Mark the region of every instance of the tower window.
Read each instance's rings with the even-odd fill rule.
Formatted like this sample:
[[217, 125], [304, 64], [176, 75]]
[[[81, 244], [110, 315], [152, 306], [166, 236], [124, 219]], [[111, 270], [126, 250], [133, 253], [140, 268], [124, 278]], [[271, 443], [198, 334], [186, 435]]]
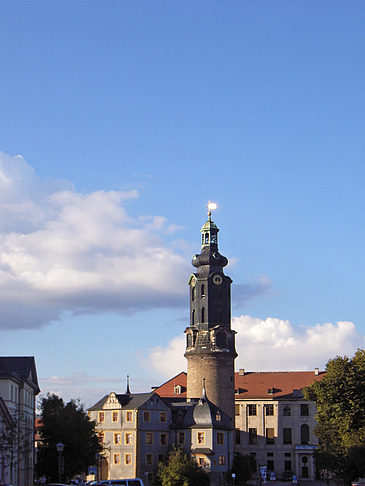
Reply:
[[208, 244], [209, 242], [209, 233], [205, 233], [205, 244]]
[[201, 321], [204, 322], [205, 322], [205, 309], [203, 306], [201, 313]]
[[193, 309], [192, 314], [192, 323], [194, 326], [195, 322], [195, 309]]
[[205, 297], [205, 287], [203, 283], [201, 286], [201, 297]]

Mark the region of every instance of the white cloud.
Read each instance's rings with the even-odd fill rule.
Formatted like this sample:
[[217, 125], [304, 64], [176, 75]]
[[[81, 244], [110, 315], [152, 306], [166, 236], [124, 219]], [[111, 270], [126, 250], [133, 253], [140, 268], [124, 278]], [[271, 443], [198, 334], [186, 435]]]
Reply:
[[[327, 361], [337, 355], [352, 355], [358, 347], [364, 346], [365, 339], [357, 331], [354, 323], [347, 321], [341, 321], [334, 323], [316, 324], [312, 326], [293, 326], [289, 321], [270, 317], [264, 320], [246, 315], [232, 318], [232, 328], [236, 330], [236, 347], [238, 354], [236, 361], [236, 369], [243, 368], [249, 371], [312, 370], [316, 367], [324, 368]], [[185, 347], [185, 340], [183, 336], [172, 340], [168, 346], [153, 348], [148, 355], [148, 364], [156, 370], [163, 381], [186, 369], [186, 361], [183, 356]]]
[[14, 157], [0, 153], [0, 328], [26, 328], [39, 327], [60, 317], [63, 312], [88, 313], [111, 311], [130, 313], [143, 309], [181, 305], [185, 302], [185, 279], [189, 272], [188, 261], [174, 250], [161, 236], [170, 234], [174, 229], [164, 217], [154, 216], [133, 219], [127, 214], [124, 204], [126, 200], [138, 197], [137, 191], [98, 191], [87, 194], [77, 193], [70, 183], [62, 181], [43, 181], [38, 178], [29, 164], [20, 156]]

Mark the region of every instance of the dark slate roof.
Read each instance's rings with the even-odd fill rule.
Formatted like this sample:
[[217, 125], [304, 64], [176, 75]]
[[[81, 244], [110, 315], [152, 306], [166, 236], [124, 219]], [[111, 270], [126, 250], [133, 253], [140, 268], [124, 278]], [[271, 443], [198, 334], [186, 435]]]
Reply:
[[[155, 396], [154, 392], [147, 392], [149, 393], [127, 394], [115, 394], [122, 408], [129, 409], [127, 410], [133, 409], [137, 409], [141, 407], [145, 403], [149, 400], [150, 397]], [[110, 394], [106, 395], [94, 405], [87, 410], [92, 411], [96, 411], [101, 410], [103, 406], [107, 401]]]
[[22, 382], [27, 382], [34, 390], [36, 394], [40, 392], [37, 376], [35, 361], [33, 356], [28, 356], [26, 357], [0, 357], [0, 378], [13, 378], [21, 381]]
[[[163, 399], [168, 404], [172, 411], [173, 421], [172, 427], [179, 428], [209, 428], [224, 429], [231, 430], [232, 426], [230, 418], [223, 412], [204, 395], [201, 399], [182, 402], [172, 401], [171, 398]], [[183, 418], [180, 422], [176, 417], [183, 415]], [[217, 415], [220, 415], [221, 420], [217, 420]]]

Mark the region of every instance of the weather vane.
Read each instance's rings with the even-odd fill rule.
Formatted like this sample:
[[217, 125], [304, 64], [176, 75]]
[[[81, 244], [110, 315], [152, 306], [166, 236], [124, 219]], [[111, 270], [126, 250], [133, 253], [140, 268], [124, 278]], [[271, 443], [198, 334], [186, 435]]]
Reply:
[[209, 201], [208, 202], [207, 206], [208, 210], [208, 215], [210, 219], [211, 213], [211, 211], [216, 209], [217, 208], [217, 204], [213, 202]]

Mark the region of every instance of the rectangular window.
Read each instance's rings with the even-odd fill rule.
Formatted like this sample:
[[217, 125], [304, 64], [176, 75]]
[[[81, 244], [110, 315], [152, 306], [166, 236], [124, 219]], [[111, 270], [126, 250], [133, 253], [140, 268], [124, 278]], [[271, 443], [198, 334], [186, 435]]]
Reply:
[[153, 454], [149, 454], [151, 453], [147, 454], [146, 455], [146, 465], [153, 465]]
[[290, 428], [283, 428], [283, 444], [292, 444], [292, 429]]
[[235, 415], [240, 415], [240, 405], [236, 404], [235, 407]]
[[289, 405], [285, 405], [283, 408], [283, 416], [291, 416], [291, 406]]
[[127, 432], [126, 434], [125, 432], [125, 444], [128, 445], [132, 444], [133, 442], [133, 434], [131, 432]]
[[284, 463], [284, 470], [287, 471], [292, 471], [292, 461], [290, 460], [285, 460]]
[[183, 432], [179, 432], [178, 435], [178, 443], [179, 445], [183, 445], [185, 442], [185, 433]]
[[145, 444], [148, 445], [153, 445], [153, 433], [149, 432], [147, 432], [145, 436]]
[[197, 443], [201, 445], [204, 444], [205, 444], [205, 433], [203, 432], [198, 432], [197, 435]]
[[224, 444], [224, 434], [221, 432], [217, 432], [217, 444], [222, 445]]
[[98, 435], [98, 441], [100, 444], [104, 443], [104, 432], [99, 432]]
[[146, 422], [150, 422], [150, 412], [146, 411], [144, 411], [143, 414], [143, 421]]
[[162, 463], [164, 462], [165, 456], [162, 454], [158, 454], [158, 463]]
[[127, 411], [126, 414], [126, 421], [128, 422], [132, 422], [133, 418], [132, 411]]
[[248, 407], [248, 415], [251, 416], [256, 416], [257, 414], [257, 408], [256, 404], [249, 404]]
[[225, 465], [226, 461], [226, 456], [222, 455], [220, 455], [219, 458], [219, 465]]
[[119, 453], [115, 453], [114, 455], [113, 453], [113, 464], [118, 465], [116, 464], [120, 464], [120, 455]]
[[274, 471], [274, 461], [272, 460], [268, 460], [267, 463], [267, 470], [270, 471]]
[[249, 428], [249, 444], [257, 444], [257, 428]]
[[268, 404], [264, 406], [265, 410], [265, 415], [268, 416], [273, 416], [274, 414], [274, 405], [272, 404]]
[[105, 413], [103, 412], [99, 412], [98, 415], [98, 421], [102, 423], [103, 422], [105, 421]]
[[114, 444], [117, 445], [121, 444], [121, 434], [119, 433], [114, 433]]
[[167, 445], [168, 441], [168, 438], [167, 433], [161, 433], [160, 436], [160, 445], [163, 446]]
[[125, 464], [128, 465], [132, 465], [132, 454], [125, 454]]
[[300, 406], [301, 416], [308, 416], [309, 414], [309, 405], [307, 404], [301, 404]]
[[274, 444], [274, 428], [266, 428], [266, 444]]
[[119, 412], [113, 412], [112, 415], [112, 421], [114, 422], [118, 422], [119, 416]]
[[236, 444], [240, 444], [241, 442], [241, 433], [239, 429], [236, 429], [235, 432], [235, 442]]
[[162, 423], [166, 423], [167, 419], [167, 415], [166, 412], [160, 412], [160, 422]]
[[206, 463], [206, 461], [204, 457], [200, 457], [199, 456], [198, 461], [199, 466], [204, 466]]

